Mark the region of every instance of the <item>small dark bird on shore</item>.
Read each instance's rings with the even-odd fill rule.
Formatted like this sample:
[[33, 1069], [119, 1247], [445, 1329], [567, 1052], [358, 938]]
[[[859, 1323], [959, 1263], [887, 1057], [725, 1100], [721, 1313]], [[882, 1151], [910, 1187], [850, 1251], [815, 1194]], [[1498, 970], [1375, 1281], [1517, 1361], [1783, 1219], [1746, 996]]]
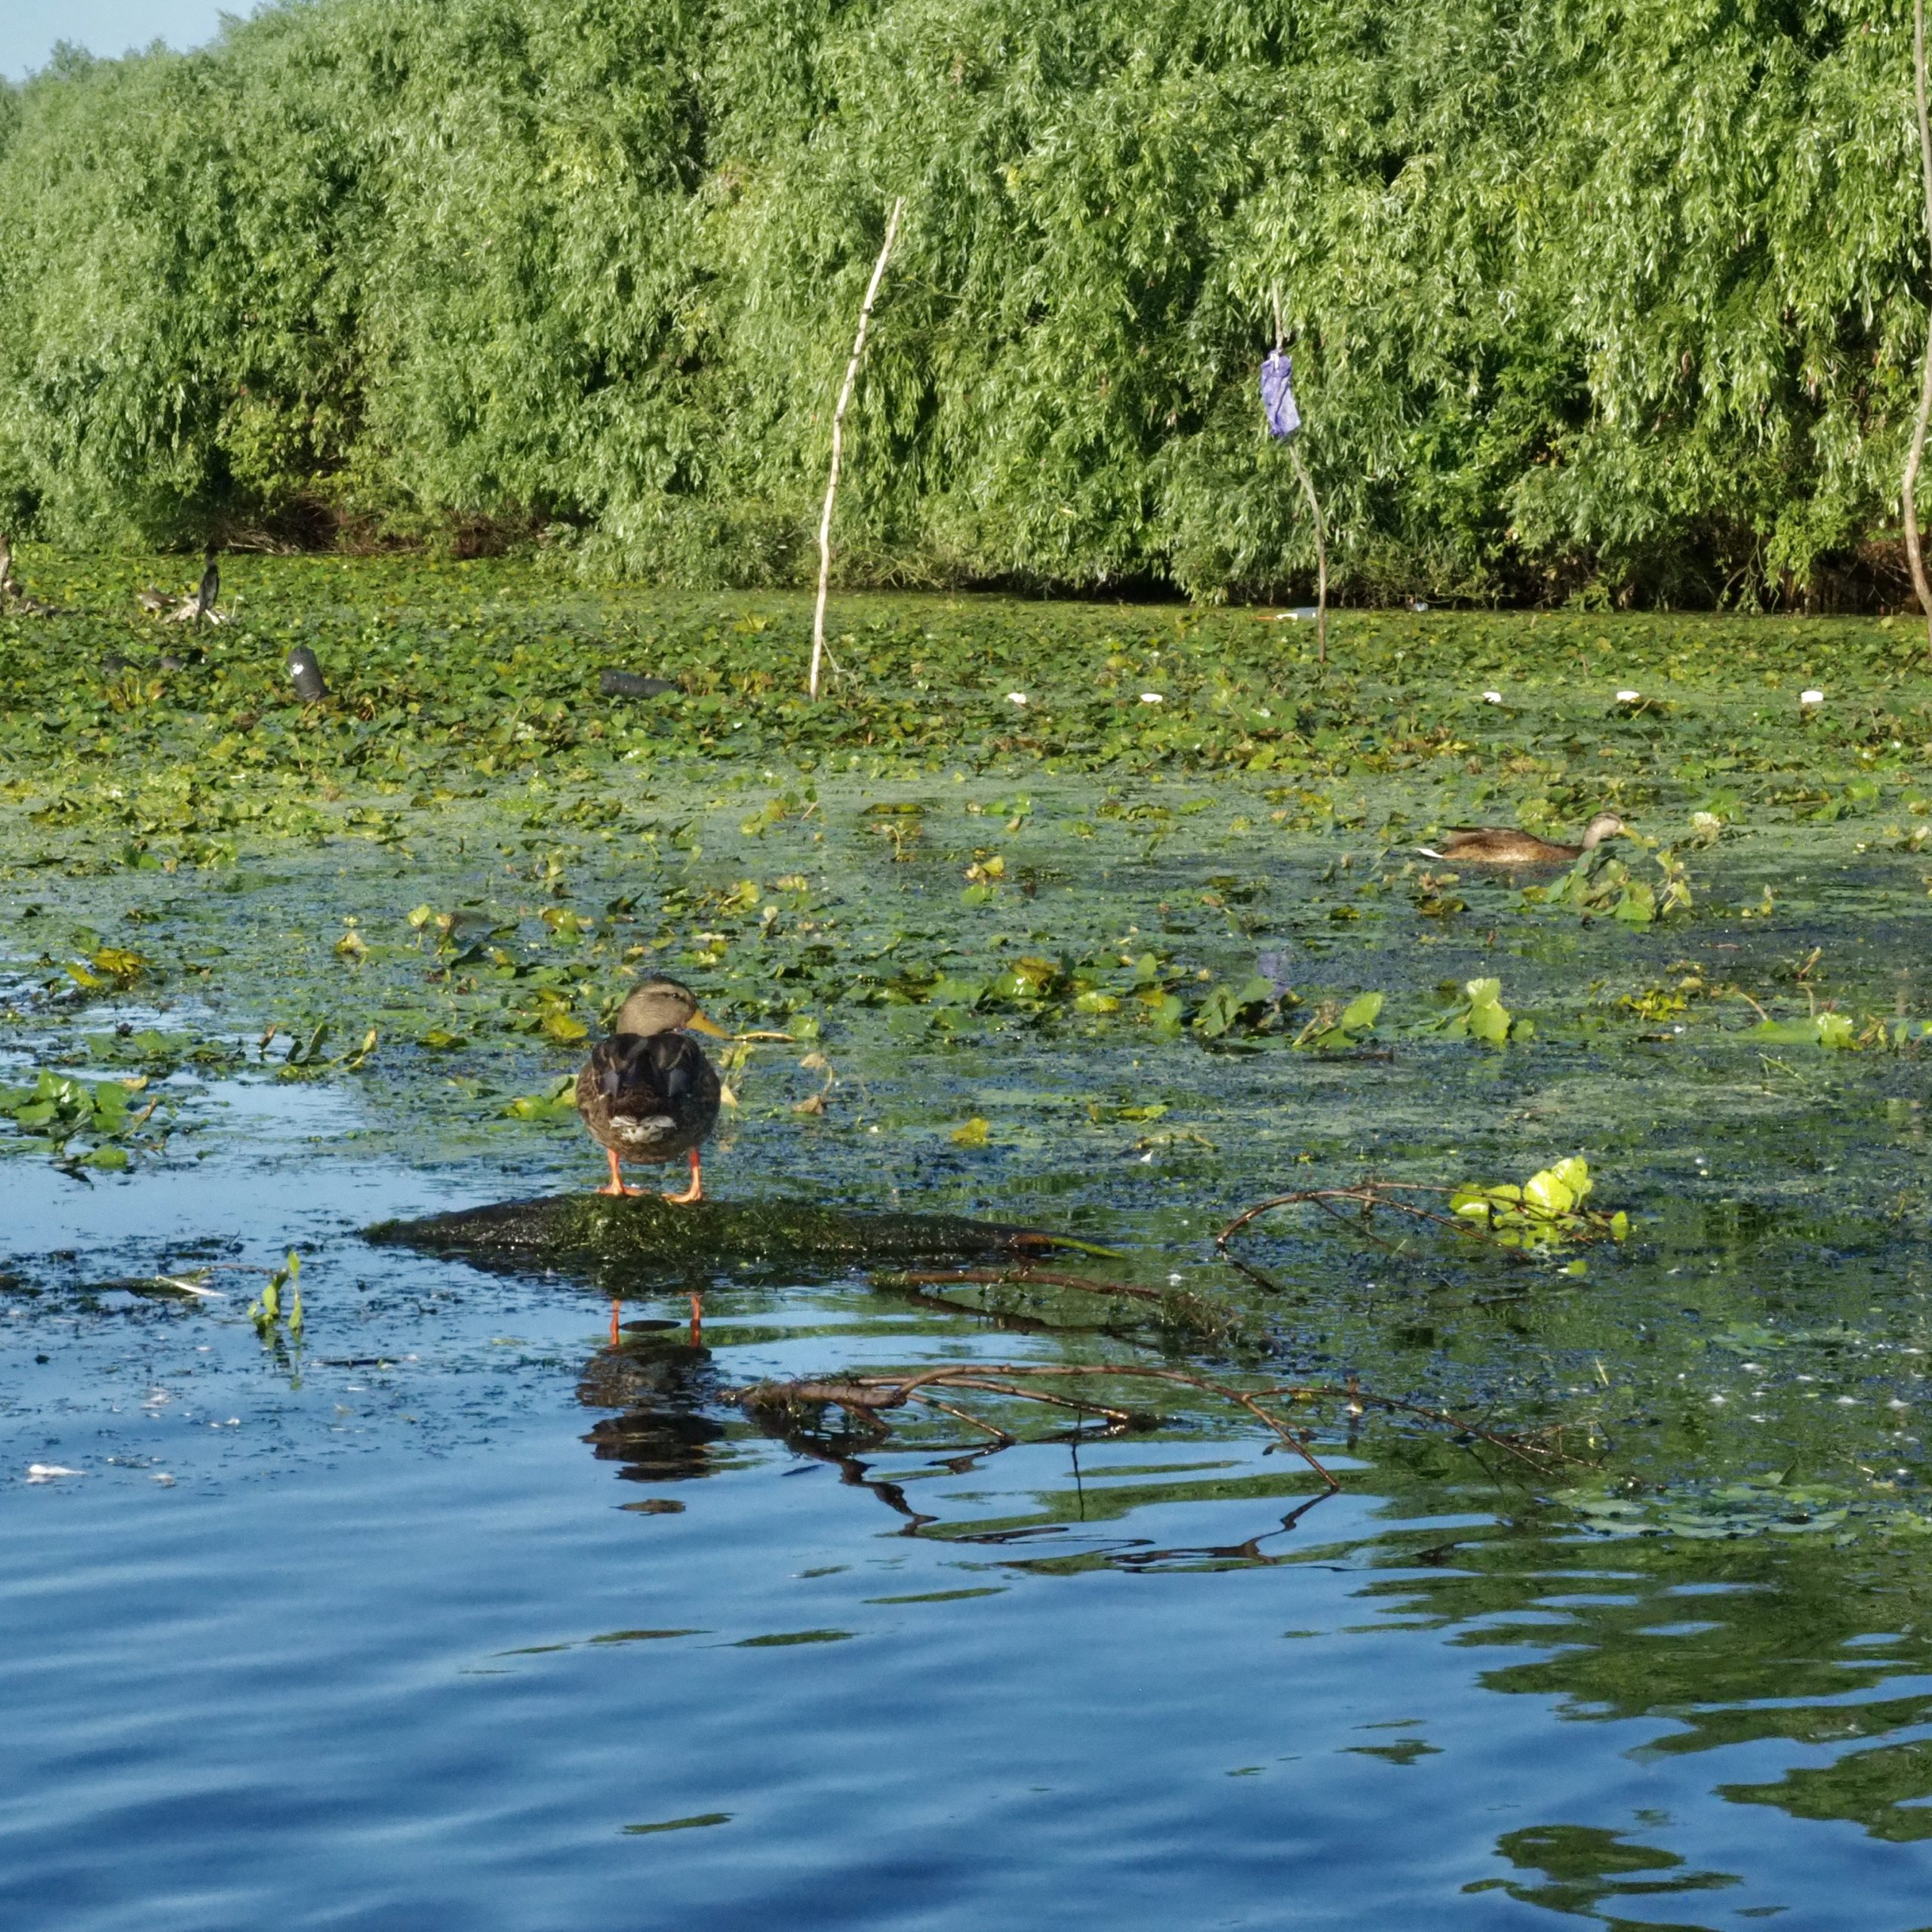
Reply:
[[196, 594], [195, 609], [197, 617], [207, 617], [214, 612], [220, 589], [220, 571], [217, 552], [211, 546], [205, 554], [205, 566]]
[[1616, 814], [1603, 811], [1591, 820], [1579, 845], [1549, 841], [1518, 829], [1478, 827], [1451, 827], [1442, 835], [1437, 847], [1421, 846], [1417, 849], [1425, 857], [1454, 863], [1529, 865], [1572, 862], [1595, 848], [1607, 838], [1629, 833], [1629, 828]]
[[681, 1205], [703, 1198], [699, 1148], [715, 1126], [721, 1100], [720, 1079], [692, 1031], [721, 1038], [731, 1037], [702, 1014], [696, 995], [677, 981], [656, 977], [638, 984], [623, 1001], [612, 1035], [598, 1043], [577, 1079], [576, 1103], [587, 1130], [607, 1152], [609, 1182], [598, 1192], [615, 1196], [641, 1193], [622, 1181], [620, 1162], [663, 1163], [688, 1156], [691, 1180], [686, 1190], [664, 1198]]

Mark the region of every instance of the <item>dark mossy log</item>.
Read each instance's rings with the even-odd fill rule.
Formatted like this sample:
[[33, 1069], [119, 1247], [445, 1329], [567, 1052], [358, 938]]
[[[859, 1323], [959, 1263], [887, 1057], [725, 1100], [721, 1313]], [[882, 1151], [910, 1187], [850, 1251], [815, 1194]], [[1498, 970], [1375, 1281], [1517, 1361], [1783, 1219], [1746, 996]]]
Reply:
[[606, 668], [600, 672], [599, 691], [601, 696], [638, 699], [647, 699], [678, 691], [680, 688], [675, 680], [614, 668]]
[[654, 1193], [622, 1199], [587, 1193], [503, 1203], [408, 1221], [389, 1221], [365, 1230], [365, 1238], [499, 1268], [558, 1269], [605, 1281], [620, 1275], [680, 1278], [752, 1266], [830, 1274], [858, 1268], [1028, 1257], [1083, 1245], [1048, 1233], [951, 1217], [856, 1212], [801, 1201], [710, 1201], [675, 1207]]

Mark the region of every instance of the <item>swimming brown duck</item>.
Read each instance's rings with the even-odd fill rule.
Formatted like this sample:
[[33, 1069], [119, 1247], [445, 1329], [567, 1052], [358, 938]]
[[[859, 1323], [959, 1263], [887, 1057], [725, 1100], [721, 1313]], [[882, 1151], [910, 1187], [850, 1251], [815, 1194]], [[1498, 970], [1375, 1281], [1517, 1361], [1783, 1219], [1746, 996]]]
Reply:
[[620, 1162], [664, 1163], [688, 1155], [691, 1179], [688, 1189], [664, 1198], [681, 1205], [703, 1198], [699, 1147], [715, 1127], [721, 1097], [719, 1078], [692, 1032], [731, 1037], [702, 1014], [697, 997], [684, 985], [664, 977], [641, 982], [625, 999], [611, 1035], [598, 1043], [577, 1079], [576, 1104], [588, 1131], [605, 1150], [609, 1165], [609, 1182], [598, 1192], [620, 1197], [645, 1192], [623, 1183]]
[[1456, 863], [1527, 865], [1572, 862], [1598, 847], [1606, 838], [1628, 834], [1629, 829], [1617, 814], [1607, 811], [1597, 814], [1588, 824], [1579, 845], [1546, 841], [1519, 829], [1477, 827], [1451, 827], [1442, 836], [1438, 847], [1422, 846], [1417, 848], [1425, 857]]

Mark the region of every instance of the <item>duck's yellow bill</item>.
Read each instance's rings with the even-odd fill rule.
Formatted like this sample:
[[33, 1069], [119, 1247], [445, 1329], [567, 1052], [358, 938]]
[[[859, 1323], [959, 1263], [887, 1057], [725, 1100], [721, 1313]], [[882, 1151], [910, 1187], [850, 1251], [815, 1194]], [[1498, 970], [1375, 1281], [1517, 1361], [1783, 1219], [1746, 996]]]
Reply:
[[687, 1028], [720, 1039], [729, 1039], [733, 1036], [700, 1013], [695, 1014], [685, 1023]]

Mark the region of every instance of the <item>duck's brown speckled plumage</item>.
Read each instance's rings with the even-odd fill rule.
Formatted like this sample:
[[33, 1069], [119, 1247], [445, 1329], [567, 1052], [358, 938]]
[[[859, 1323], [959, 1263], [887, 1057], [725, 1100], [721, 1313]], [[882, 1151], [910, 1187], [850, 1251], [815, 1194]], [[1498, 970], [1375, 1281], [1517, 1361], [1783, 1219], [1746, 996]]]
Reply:
[[1611, 837], [1626, 833], [1629, 829], [1616, 814], [1604, 811], [1592, 820], [1579, 844], [1547, 841], [1519, 829], [1481, 827], [1454, 827], [1444, 832], [1436, 846], [1418, 848], [1424, 856], [1453, 863], [1532, 865], [1573, 862]]
[[626, 1161], [666, 1163], [704, 1142], [715, 1127], [720, 1106], [720, 1081], [700, 1045], [689, 1035], [679, 1032], [647, 1036], [618, 1034], [599, 1042], [577, 1078], [576, 1104], [592, 1137]]
[[702, 1198], [695, 1152], [716, 1126], [721, 1100], [721, 1081], [699, 1042], [685, 1028], [718, 1032], [700, 1014], [695, 995], [675, 981], [657, 980], [643, 983], [627, 998], [612, 1035], [597, 1044], [577, 1078], [575, 1102], [588, 1131], [611, 1158], [611, 1192], [618, 1189], [617, 1161], [663, 1164], [690, 1155], [693, 1166], [692, 1198]]

